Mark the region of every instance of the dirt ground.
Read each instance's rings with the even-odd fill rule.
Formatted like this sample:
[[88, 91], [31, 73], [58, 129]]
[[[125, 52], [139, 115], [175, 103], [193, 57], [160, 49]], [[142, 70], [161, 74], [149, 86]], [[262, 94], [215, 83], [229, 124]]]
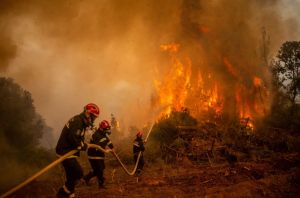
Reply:
[[[291, 155], [295, 158], [296, 156], [296, 161], [279, 160], [275, 161], [262, 160], [258, 162], [239, 162], [234, 166], [229, 166], [227, 162], [208, 164], [194, 164], [187, 160], [166, 165], [163, 163], [147, 164], [141, 177], [127, 176], [119, 166], [114, 168], [109, 166], [105, 169], [106, 185], [107, 189], [98, 189], [97, 183], [95, 178], [91, 180], [91, 186], [86, 186], [82, 181], [76, 188], [76, 196], [81, 198], [114, 197], [212, 197], [250, 197], [299, 197], [300, 189], [300, 178], [299, 153], [295, 154], [287, 154], [282, 159], [287, 159]], [[58, 188], [62, 185], [63, 179], [58, 176], [51, 178], [33, 182], [10, 197], [43, 197], [47, 198], [54, 197]]]

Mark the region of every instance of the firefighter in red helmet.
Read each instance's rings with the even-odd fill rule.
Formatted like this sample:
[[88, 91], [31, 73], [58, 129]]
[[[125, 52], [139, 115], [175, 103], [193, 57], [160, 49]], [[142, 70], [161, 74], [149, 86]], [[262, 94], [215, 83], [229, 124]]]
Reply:
[[56, 147], [56, 152], [58, 156], [61, 156], [72, 150], [78, 150], [78, 152], [64, 160], [62, 163], [65, 171], [66, 179], [64, 186], [60, 188], [57, 194], [57, 198], [71, 197], [75, 197], [74, 191], [76, 183], [83, 177], [83, 173], [82, 169], [80, 165], [76, 159], [80, 154], [80, 150], [86, 150], [88, 145], [84, 141], [85, 130], [89, 127], [93, 126], [94, 120], [99, 116], [100, 112], [99, 108], [96, 104], [90, 103], [84, 106], [83, 112], [71, 118], [66, 124], [63, 128]]
[[136, 135], [136, 138], [133, 143], [133, 153], [134, 161], [136, 164], [138, 157], [139, 153], [142, 152], [138, 163], [137, 169], [135, 173], [138, 176], [140, 176], [144, 166], [144, 162], [143, 153], [145, 151], [144, 142], [142, 138], [143, 134], [143, 133], [139, 131]]
[[[84, 175], [84, 179], [87, 185], [89, 185], [89, 182], [92, 177], [96, 176], [98, 180], [99, 189], [100, 188], [105, 188], [104, 183], [105, 179], [103, 174], [105, 167], [104, 158], [105, 160], [105, 154], [101, 151], [94, 148], [89, 148], [88, 151], [88, 157], [92, 170], [85, 177]], [[111, 127], [108, 121], [107, 120], [103, 120], [99, 125], [99, 127], [94, 133], [90, 142], [91, 144], [95, 144], [100, 146], [104, 149], [105, 149], [107, 145], [110, 149], [113, 149], [113, 145], [108, 136], [111, 134]]]

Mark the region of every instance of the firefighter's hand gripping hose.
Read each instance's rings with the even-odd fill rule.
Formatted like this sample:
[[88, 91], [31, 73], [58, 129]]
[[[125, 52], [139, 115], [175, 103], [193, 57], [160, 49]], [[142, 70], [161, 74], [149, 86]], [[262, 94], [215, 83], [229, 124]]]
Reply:
[[[54, 167], [67, 158], [79, 151], [77, 150], [72, 150], [59, 158], [41, 170], [26, 180], [20, 184], [16, 186], [0, 196], [0, 198], [4, 198], [9, 196], [11, 195], [18, 190], [27, 185], [35, 179], [48, 171]], [[88, 147], [90, 147], [98, 149], [105, 153], [109, 153], [112, 152], [112, 153], [116, 158], [121, 165], [125, 172], [129, 175], [134, 175], [135, 172], [141, 155], [141, 151], [139, 154], [135, 167], [132, 172], [129, 172], [119, 158], [116, 153], [112, 150], [108, 149], [104, 149], [101, 147], [97, 145], [93, 144], [88, 144]], [[145, 140], [145, 142], [146, 142], [152, 130], [154, 123], [153, 123], [149, 131]]]

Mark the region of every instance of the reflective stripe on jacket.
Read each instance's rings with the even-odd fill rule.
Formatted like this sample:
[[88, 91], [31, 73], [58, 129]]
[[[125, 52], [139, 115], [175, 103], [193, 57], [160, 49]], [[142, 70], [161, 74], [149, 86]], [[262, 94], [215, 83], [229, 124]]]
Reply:
[[[110, 149], [113, 149], [113, 145], [109, 138], [103, 130], [97, 129], [92, 136], [92, 138], [90, 142], [91, 144], [95, 144], [101, 146], [104, 150], [107, 145]], [[89, 148], [88, 151], [88, 156], [90, 160], [91, 158], [89, 157], [103, 157], [104, 160], [105, 154], [103, 152], [94, 148]]]
[[141, 151], [143, 152], [145, 149], [144, 145], [143, 140], [142, 138], [136, 138], [133, 143], [133, 153], [136, 154], [137, 154]]

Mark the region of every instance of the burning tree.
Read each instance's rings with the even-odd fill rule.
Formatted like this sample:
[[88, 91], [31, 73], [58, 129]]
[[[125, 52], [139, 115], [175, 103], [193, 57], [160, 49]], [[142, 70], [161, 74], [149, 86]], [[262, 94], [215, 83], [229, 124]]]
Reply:
[[[249, 75], [245, 74], [226, 57], [220, 58], [218, 63], [223, 66], [224, 74], [222, 75], [214, 70], [204, 69], [193, 67], [192, 57], [180, 51], [181, 44], [169, 44], [165, 45], [161, 45], [161, 50], [168, 53], [170, 58], [169, 69], [163, 77], [154, 81], [156, 97], [156, 105], [163, 110], [161, 115], [169, 115], [172, 109], [179, 111], [186, 106], [190, 111], [192, 116], [202, 120], [211, 121], [221, 117], [231, 120], [242, 119], [247, 119], [247, 125], [252, 128], [254, 127], [253, 123], [256, 119], [260, 119], [265, 115], [269, 108], [269, 93], [267, 89], [266, 81], [257, 75]], [[224, 81], [225, 74], [232, 79]]]

